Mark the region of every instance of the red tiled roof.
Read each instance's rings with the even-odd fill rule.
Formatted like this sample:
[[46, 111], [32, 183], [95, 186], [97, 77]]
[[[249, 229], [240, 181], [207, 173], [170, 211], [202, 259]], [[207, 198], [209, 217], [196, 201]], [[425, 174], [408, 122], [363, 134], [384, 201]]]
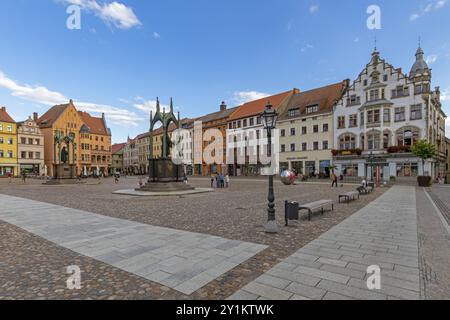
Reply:
[[82, 119], [82, 120], [89, 128], [91, 133], [93, 134], [104, 135], [108, 135], [108, 130], [103, 119], [104, 118], [94, 117], [90, 115], [90, 114], [86, 112], [78, 111], [78, 113]]
[[1, 107], [0, 110], [0, 121], [10, 123], [15, 123], [15, 122], [12, 118], [7, 112], [5, 107]]
[[51, 108], [44, 114], [38, 119], [37, 124], [42, 128], [47, 128], [52, 127], [54, 123], [66, 109], [71, 104], [64, 104], [60, 105], [57, 105]]
[[308, 106], [317, 105], [319, 106], [318, 111], [313, 114], [328, 113], [333, 111], [333, 107], [337, 101], [341, 98], [346, 88], [346, 84], [345, 81], [333, 84], [319, 88], [301, 92], [297, 94], [293, 95], [289, 102], [288, 106], [282, 115], [280, 115], [280, 120], [288, 119], [289, 110], [296, 109], [300, 109], [300, 115], [306, 115], [306, 109]]
[[230, 116], [229, 120], [235, 120], [253, 116], [261, 114], [264, 110], [266, 106], [269, 101], [273, 105], [274, 109], [278, 109], [285, 100], [287, 98], [293, 93], [293, 89], [289, 91], [285, 92], [257, 100], [246, 103], [241, 106]]
[[112, 145], [112, 154], [114, 154], [118, 152], [123, 149], [126, 145], [126, 143], [119, 143], [121, 144], [116, 144]]

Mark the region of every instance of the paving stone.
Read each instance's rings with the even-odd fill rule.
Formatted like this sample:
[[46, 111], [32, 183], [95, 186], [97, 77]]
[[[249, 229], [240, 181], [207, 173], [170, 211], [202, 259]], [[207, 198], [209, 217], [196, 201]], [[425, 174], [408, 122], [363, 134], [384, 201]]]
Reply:
[[284, 279], [272, 276], [268, 274], [264, 274], [255, 280], [255, 282], [269, 286], [280, 289], [284, 289], [292, 282], [289, 280]]
[[240, 290], [238, 291], [226, 299], [229, 300], [251, 300], [256, 300], [258, 297], [258, 295], [254, 294], [251, 293], [243, 290]]
[[341, 267], [345, 267], [348, 263], [344, 261], [331, 259], [321, 257], [316, 261], [322, 264], [334, 266]]
[[326, 291], [324, 290], [302, 284], [296, 283], [294, 282], [289, 285], [285, 290], [301, 296], [316, 300], [321, 300], [324, 295], [325, 295]]
[[289, 292], [283, 290], [268, 286], [254, 282], [252, 282], [244, 287], [243, 290], [254, 294], [260, 296], [270, 299], [275, 300], [288, 300], [292, 295], [293, 297], [293, 293]]
[[310, 275], [316, 277], [316, 278], [325, 279], [336, 282], [345, 284], [349, 281], [350, 277], [330, 272], [322, 270], [311, 268], [300, 266], [293, 271], [295, 272], [308, 275]]
[[387, 300], [387, 295], [377, 292], [361, 289], [359, 288], [341, 284], [331, 281], [326, 280], [322, 280], [317, 286], [319, 288], [327, 291], [336, 293], [344, 296], [348, 296], [355, 299], [362, 300]]
[[309, 275], [307, 275], [290, 271], [281, 270], [281, 269], [274, 268], [267, 272], [267, 274], [287, 280], [311, 286], [315, 286], [319, 283], [321, 279], [320, 278]]

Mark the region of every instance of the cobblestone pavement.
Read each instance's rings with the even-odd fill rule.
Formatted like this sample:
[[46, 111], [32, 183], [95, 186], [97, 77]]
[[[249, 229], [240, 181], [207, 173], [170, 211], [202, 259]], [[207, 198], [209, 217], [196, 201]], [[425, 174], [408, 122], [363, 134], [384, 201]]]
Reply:
[[78, 210], [10, 196], [0, 195], [0, 201], [2, 208], [0, 215], [1, 219], [68, 249], [83, 255], [100, 261], [189, 295], [196, 291], [219, 276], [232, 269], [261, 251], [267, 248], [267, 246], [172, 229], [151, 226], [126, 220], [108, 217]]
[[[444, 212], [442, 212], [442, 219], [438, 210], [442, 211], [442, 203], [450, 203], [450, 188], [442, 186], [435, 186], [431, 189], [427, 189], [428, 195], [423, 188], [417, 188], [417, 201], [419, 240], [421, 288], [422, 296], [426, 299], [433, 300], [450, 299], [450, 228], [444, 217]], [[436, 198], [441, 200], [434, 206], [432, 202]], [[429, 198], [428, 194], [432, 194]]]
[[[230, 299], [312, 299], [316, 300], [327, 299], [367, 299], [371, 300], [400, 299], [410, 299], [415, 300], [420, 298], [419, 265], [416, 203], [415, 188], [397, 186], [349, 218], [307, 245], [285, 260], [231, 296]], [[381, 268], [381, 290], [369, 290], [367, 284], [367, 268], [375, 264]]]
[[[162, 285], [137, 277], [106, 264], [74, 253], [8, 224], [2, 223], [3, 231], [0, 235], [1, 248], [11, 253], [9, 259], [0, 263], [0, 277], [12, 279], [5, 285], [0, 287], [0, 296], [9, 289], [7, 297], [24, 296], [23, 292], [44, 294], [49, 291], [54, 292], [60, 278], [64, 278], [66, 274], [59, 275], [62, 266], [71, 265], [74, 257], [85, 262], [84, 269], [100, 276], [93, 277], [92, 290], [70, 295], [85, 298], [98, 298], [96, 293], [104, 290], [106, 283], [111, 284], [114, 290], [106, 290], [105, 296], [129, 299], [153, 298], [178, 299], [224, 299], [271, 268], [276, 264], [351, 215], [384, 193], [387, 189], [379, 189], [375, 193], [350, 204], [336, 204], [335, 212], [314, 216], [312, 221], [303, 220], [298, 224], [294, 223], [289, 227], [283, 227], [278, 235], [265, 235], [262, 226], [266, 216], [266, 204], [267, 184], [262, 181], [233, 181], [230, 189], [217, 191], [211, 194], [185, 197], [157, 198], [140, 198], [111, 195], [114, 190], [132, 188], [137, 185], [137, 179], [128, 178], [115, 185], [113, 181], [108, 179], [97, 185], [62, 186], [58, 187], [44, 186], [38, 181], [30, 181], [23, 185], [17, 181], [11, 185], [4, 180], [0, 180], [0, 193], [21, 197], [141, 223], [221, 237], [229, 239], [266, 245], [268, 248], [212, 281], [207, 285], [188, 296]], [[323, 199], [333, 199], [337, 202], [339, 192], [353, 190], [355, 186], [333, 189], [325, 185], [313, 185], [285, 186], [277, 182], [275, 186], [277, 201], [277, 217], [279, 224], [283, 226], [283, 217], [282, 210], [285, 200], [295, 200], [301, 203]], [[51, 268], [50, 261], [44, 255], [36, 253], [39, 248], [44, 252], [52, 252], [53, 265], [61, 267]], [[210, 181], [201, 179], [191, 181], [194, 186], [208, 187]], [[146, 290], [132, 290], [133, 294], [125, 295], [124, 281], [130, 287], [141, 288], [145, 286]], [[24, 284], [30, 272], [35, 280], [25, 289]], [[64, 299], [67, 293], [60, 292], [51, 297]], [[22, 245], [32, 239], [33, 246]], [[43, 265], [43, 268], [35, 269], [34, 265]], [[16, 285], [22, 289], [11, 291]], [[14, 239], [20, 239], [20, 247]], [[102, 270], [108, 269], [107, 277]], [[16, 268], [14, 276], [10, 273]], [[54, 277], [53, 281], [49, 281], [49, 277]]]

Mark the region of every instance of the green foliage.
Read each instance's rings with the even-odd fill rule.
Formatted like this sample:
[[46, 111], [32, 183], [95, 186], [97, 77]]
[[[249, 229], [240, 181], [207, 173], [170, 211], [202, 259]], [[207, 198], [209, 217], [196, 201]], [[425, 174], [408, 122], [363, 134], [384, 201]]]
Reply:
[[421, 140], [412, 146], [411, 151], [418, 157], [425, 161], [428, 159], [433, 158], [436, 154], [436, 147], [432, 144], [429, 143], [425, 140]]

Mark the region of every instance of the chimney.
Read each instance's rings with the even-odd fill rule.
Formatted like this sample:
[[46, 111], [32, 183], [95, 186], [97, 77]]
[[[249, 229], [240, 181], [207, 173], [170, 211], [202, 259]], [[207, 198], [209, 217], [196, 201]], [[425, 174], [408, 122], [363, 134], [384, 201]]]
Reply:
[[220, 111], [226, 111], [227, 110], [227, 106], [225, 102], [223, 100], [220, 106]]
[[297, 88], [293, 88], [293, 94], [299, 94], [300, 92], [301, 91]]
[[6, 107], [1, 107], [0, 110], [4, 112], [6, 112]]
[[38, 119], [38, 114], [39, 113], [35, 112], [33, 114], [33, 120], [36, 122]]

